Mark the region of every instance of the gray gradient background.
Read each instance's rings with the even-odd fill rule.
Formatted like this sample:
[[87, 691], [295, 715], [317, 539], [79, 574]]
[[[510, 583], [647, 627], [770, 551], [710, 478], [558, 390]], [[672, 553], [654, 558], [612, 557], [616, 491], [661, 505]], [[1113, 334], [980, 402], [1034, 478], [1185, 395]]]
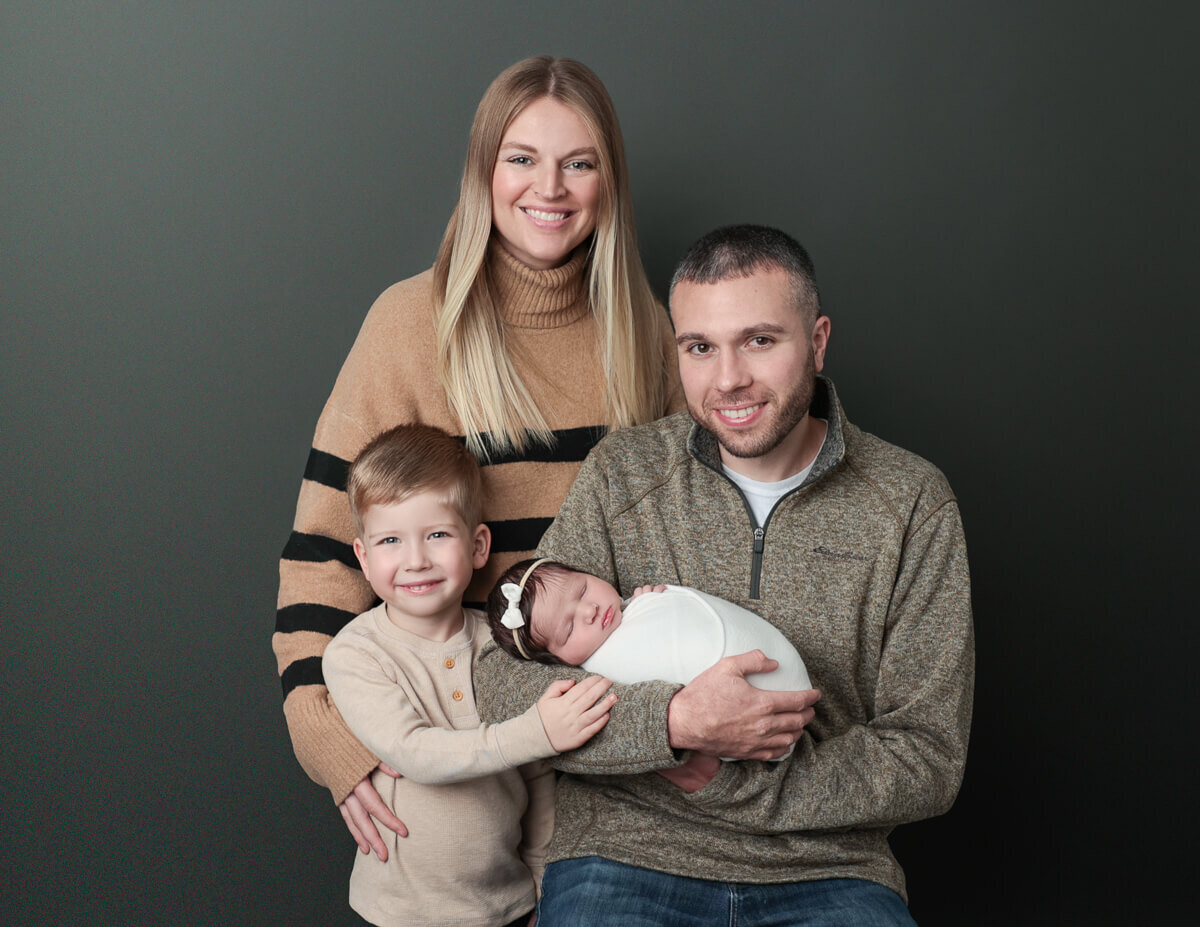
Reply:
[[1194, 480], [1197, 209], [1197, 7], [1180, 3], [681, 3], [170, 3], [7, 3], [0, 7], [0, 310], [2, 314], [3, 619], [9, 634], [1, 663], [4, 924], [352, 924], [344, 897], [353, 850], [327, 793], [309, 784], [289, 752], [270, 649], [277, 567], [316, 416], [367, 307], [384, 286], [428, 267], [453, 204], [470, 118], [487, 81], [516, 58], [547, 52], [581, 58], [607, 82], [626, 130], [642, 250], [657, 290], [689, 241], [715, 225], [746, 220], [783, 226], [811, 248], [834, 330], [828, 367], [856, 424], [937, 461], [958, 492], [971, 546], [979, 653], [977, 712], [966, 782], [951, 814], [896, 834], [918, 921], [928, 925], [1181, 923], [1197, 862], [1195, 766], [1187, 757], [1197, 712], [1195, 603], [1182, 593], [1196, 547]]

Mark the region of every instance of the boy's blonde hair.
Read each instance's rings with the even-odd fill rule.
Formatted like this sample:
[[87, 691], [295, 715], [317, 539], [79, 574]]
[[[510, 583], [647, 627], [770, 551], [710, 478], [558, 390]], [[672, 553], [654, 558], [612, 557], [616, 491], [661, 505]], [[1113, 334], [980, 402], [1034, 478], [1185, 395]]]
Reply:
[[471, 531], [481, 523], [482, 497], [482, 480], [478, 462], [464, 444], [439, 428], [420, 424], [403, 424], [379, 434], [363, 448], [350, 467], [347, 478], [347, 491], [356, 536], [363, 540], [362, 516], [370, 506], [399, 503], [418, 493], [440, 490], [446, 503], [455, 509]]
[[637, 247], [623, 138], [612, 102], [600, 78], [578, 61], [543, 56], [521, 60], [501, 73], [484, 93], [473, 122], [458, 203], [448, 224], [433, 271], [439, 375], [449, 404], [463, 427], [468, 447], [483, 460], [489, 453], [554, 443], [551, 428], [507, 355], [486, 261], [493, 228], [492, 178], [502, 137], [511, 122], [532, 102], [548, 97], [575, 111], [595, 140], [601, 189], [596, 226], [587, 252], [588, 299], [597, 323], [606, 382], [607, 423], [615, 428], [658, 419], [666, 407], [669, 374], [663, 364], [655, 319], [660, 311], [645, 275]]

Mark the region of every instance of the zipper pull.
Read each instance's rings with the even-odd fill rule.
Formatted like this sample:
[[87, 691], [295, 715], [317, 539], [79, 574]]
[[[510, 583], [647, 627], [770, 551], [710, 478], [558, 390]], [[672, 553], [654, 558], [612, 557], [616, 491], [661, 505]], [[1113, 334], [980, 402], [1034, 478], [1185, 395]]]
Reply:
[[762, 554], [764, 547], [764, 541], [765, 533], [764, 529], [760, 527], [756, 527], [754, 530], [754, 544], [753, 549], [755, 554]]

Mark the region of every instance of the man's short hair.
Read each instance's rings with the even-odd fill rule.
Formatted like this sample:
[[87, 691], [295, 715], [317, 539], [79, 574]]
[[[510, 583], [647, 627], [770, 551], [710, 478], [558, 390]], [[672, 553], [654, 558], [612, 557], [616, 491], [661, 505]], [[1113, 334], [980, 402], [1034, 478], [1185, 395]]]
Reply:
[[690, 247], [675, 270], [670, 285], [671, 296], [679, 283], [711, 284], [730, 279], [748, 277], [761, 270], [779, 269], [787, 273], [791, 280], [799, 310], [811, 313], [813, 322], [821, 314], [820, 301], [813, 262], [806, 249], [790, 236], [776, 228], [754, 225], [734, 225], [717, 229], [703, 236]]
[[441, 491], [446, 503], [456, 510], [470, 530], [480, 524], [483, 496], [481, 472], [476, 458], [466, 449], [465, 444], [439, 428], [418, 424], [403, 424], [379, 434], [364, 447], [350, 467], [347, 478], [347, 492], [356, 536], [363, 538], [362, 516], [370, 506], [400, 503], [419, 492]]

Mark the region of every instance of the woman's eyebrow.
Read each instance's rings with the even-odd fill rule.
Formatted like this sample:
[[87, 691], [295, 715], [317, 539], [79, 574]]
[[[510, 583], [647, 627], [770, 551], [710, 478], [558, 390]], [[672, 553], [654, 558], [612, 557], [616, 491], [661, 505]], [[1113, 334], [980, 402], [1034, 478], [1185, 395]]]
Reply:
[[[507, 150], [512, 149], [527, 152], [533, 154], [540, 153], [536, 146], [517, 140], [511, 140], [501, 145], [501, 150]], [[569, 160], [576, 157], [585, 156], [598, 158], [597, 148], [589, 146], [577, 148], [572, 150], [562, 156], [564, 160]]]

